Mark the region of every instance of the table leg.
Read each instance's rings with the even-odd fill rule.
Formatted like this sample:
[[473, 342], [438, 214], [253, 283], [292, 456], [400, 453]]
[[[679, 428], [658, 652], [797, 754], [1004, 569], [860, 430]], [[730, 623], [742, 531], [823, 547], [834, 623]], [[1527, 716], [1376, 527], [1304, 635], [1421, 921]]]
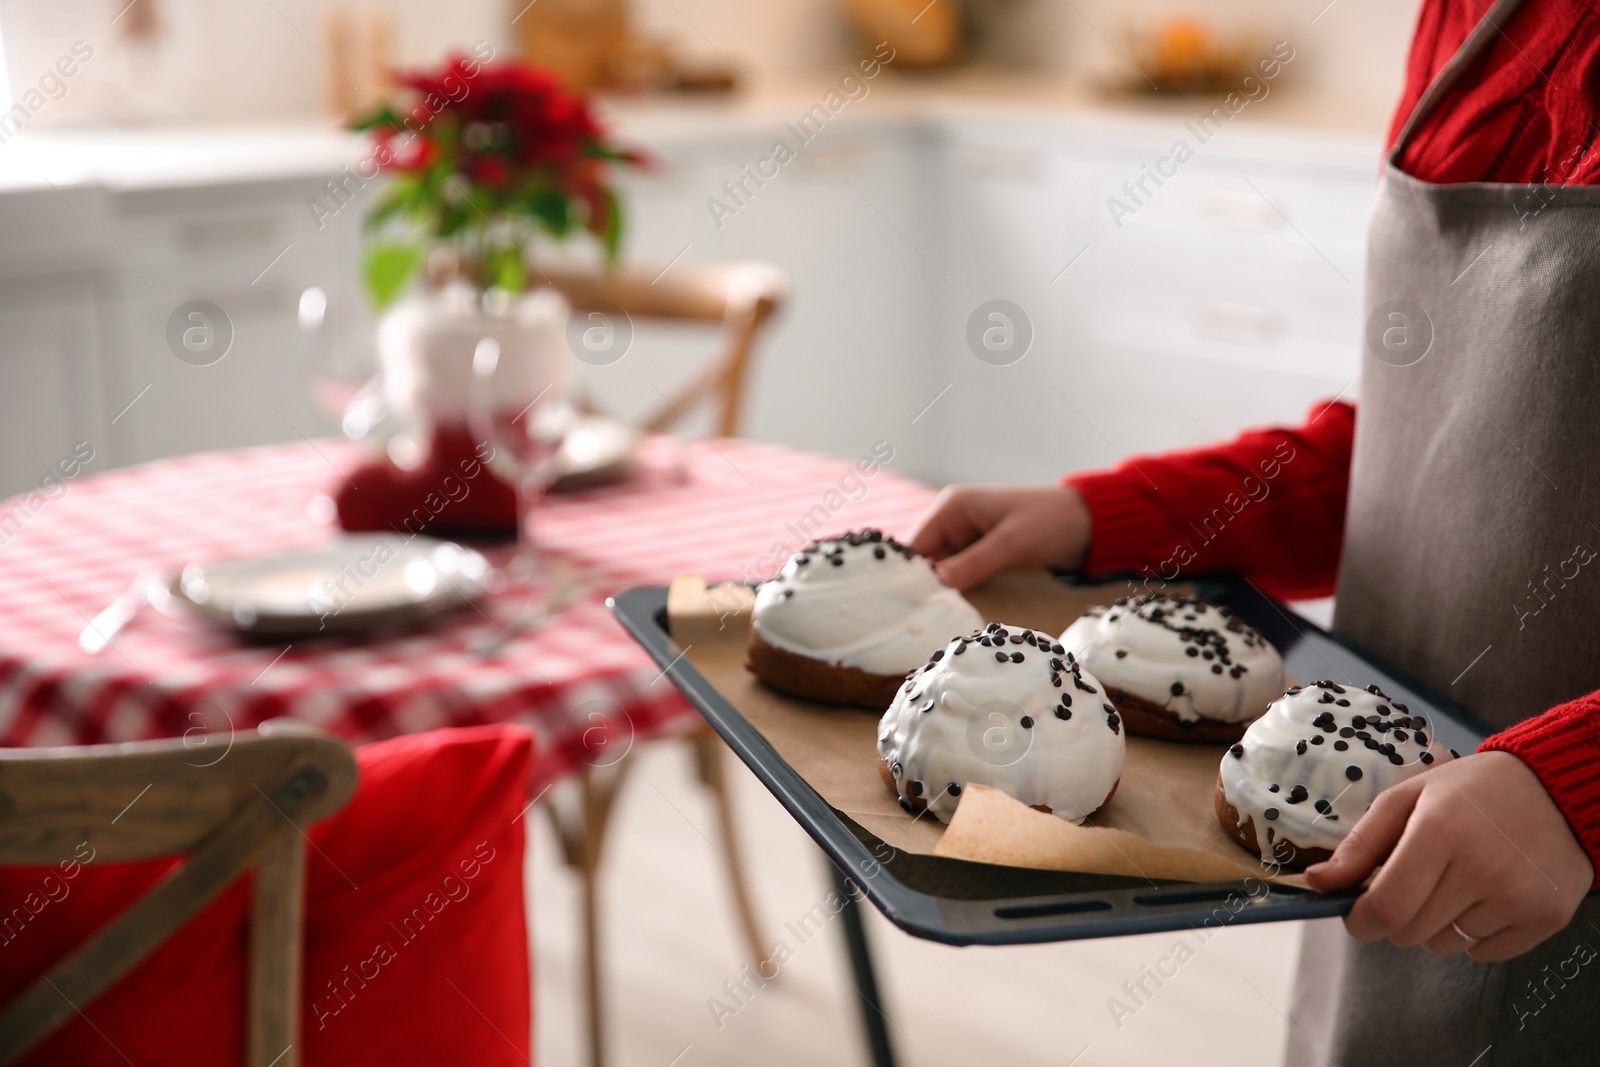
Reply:
[[889, 1040], [887, 1017], [882, 1008], [875, 978], [875, 973], [861, 913], [863, 903], [855, 897], [855, 888], [843, 872], [830, 862], [829, 867], [836, 891], [844, 902], [841, 917], [862, 1017], [874, 1067], [895, 1067], [896, 1062]]

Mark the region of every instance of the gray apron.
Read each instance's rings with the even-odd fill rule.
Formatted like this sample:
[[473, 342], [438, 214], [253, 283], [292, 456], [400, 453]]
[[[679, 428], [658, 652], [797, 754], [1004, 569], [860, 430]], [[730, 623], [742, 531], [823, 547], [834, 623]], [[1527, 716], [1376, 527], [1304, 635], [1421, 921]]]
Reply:
[[[1600, 333], [1600, 187], [1427, 183], [1402, 173], [1395, 162], [1421, 121], [1509, 20], [1518, 0], [1500, 0], [1420, 100], [1389, 159], [1370, 227], [1366, 343], [1334, 630], [1453, 699], [1498, 729], [1600, 687]], [[1587, 900], [1571, 925], [1526, 956], [1494, 966], [1351, 939], [1337, 920], [1308, 924], [1293, 997], [1286, 1063], [1293, 1065], [1490, 1065], [1600, 1063], [1600, 908]]]

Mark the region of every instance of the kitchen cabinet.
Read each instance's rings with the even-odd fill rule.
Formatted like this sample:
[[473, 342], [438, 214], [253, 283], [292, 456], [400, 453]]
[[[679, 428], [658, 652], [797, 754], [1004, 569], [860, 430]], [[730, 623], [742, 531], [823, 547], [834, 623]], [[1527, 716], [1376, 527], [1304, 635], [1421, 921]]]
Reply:
[[[745, 183], [750, 194], [741, 205], [724, 192], [723, 183], [739, 179], [743, 168], [768, 155], [776, 137], [793, 137], [776, 123], [771, 130], [731, 139], [657, 148], [661, 163], [654, 175], [629, 181], [629, 256], [641, 262], [665, 264], [676, 258], [770, 260], [786, 268], [794, 283], [789, 304], [772, 324], [758, 354], [748, 396], [749, 432], [758, 438], [796, 444], [852, 458], [867, 454], [877, 440], [887, 440], [896, 450], [894, 469], [934, 477], [936, 458], [912, 421], [926, 400], [917, 342], [930, 285], [940, 282], [938, 268], [924, 259], [927, 198], [917, 179], [927, 152], [921, 130], [894, 127], [826, 129], [761, 186]], [[588, 377], [619, 394], [637, 394], [647, 346], [661, 336], [641, 331], [634, 346], [642, 352]], [[706, 338], [671, 349], [682, 363], [706, 354]], [[738, 209], [731, 215], [714, 216], [707, 203], [715, 198]], [[659, 350], [650, 374], [664, 373]]]
[[[64, 460], [72, 470], [101, 471], [111, 459], [103, 430], [109, 421], [102, 408], [101, 379], [97, 362], [103, 344], [97, 316], [103, 279], [91, 272], [11, 281], [0, 286], [0, 458], [0, 496], [9, 496], [45, 485], [57, 494], [53, 480], [59, 481]], [[0, 527], [0, 542], [14, 532]]]
[[[319, 192], [320, 181], [310, 179], [131, 193], [113, 199], [113, 220], [139, 257], [121, 275], [125, 293], [116, 317], [123, 341], [120, 365], [109, 369], [128, 396], [140, 396], [118, 424], [119, 457], [126, 462], [140, 462], [187, 451], [253, 445], [325, 435], [334, 427], [311, 400], [305, 344], [300, 336], [296, 314], [301, 291], [315, 284], [340, 301], [357, 300], [357, 211], [346, 211], [319, 229], [305, 201]], [[202, 299], [220, 308], [222, 318], [208, 327], [232, 335], [225, 355], [200, 354], [186, 362], [173, 349], [168, 324], [181, 307]]]
[[[744, 177], [781, 137], [794, 145], [782, 108], [709, 121], [703, 112], [629, 119], [624, 136], [658, 158], [654, 172], [625, 178], [629, 258], [662, 267], [688, 259], [761, 258], [784, 266], [795, 282], [790, 303], [769, 330], [748, 388], [750, 435], [854, 458], [884, 439], [896, 449], [892, 469], [933, 481], [1042, 481], [1146, 451], [1206, 442], [1259, 423], [1297, 420], [1316, 398], [1355, 395], [1366, 219], [1377, 171], [1377, 143], [1260, 123], [1228, 127], [1117, 221], [1106, 207], [1184, 132], [1180, 119], [972, 104], [881, 108], [875, 99], [839, 117], [759, 186]], [[293, 315], [301, 290], [317, 284], [337, 302], [358, 302], [359, 218], [368, 188], [321, 226], [307, 205], [356, 147], [323, 135], [297, 164], [280, 134], [270, 177], [255, 155], [232, 176], [215, 157], [130, 183], [0, 184], [8, 246], [0, 249], [0, 436], [0, 491], [25, 487], [79, 435], [95, 441], [102, 465], [145, 461], [179, 452], [294, 440], [333, 429], [308, 398], [311, 372]], [[578, 367], [600, 405], [627, 416], [655, 408], [716, 344], [711, 331], [640, 325], [626, 357], [606, 367]], [[195, 298], [223, 307], [235, 337], [226, 357], [207, 366], [177, 359], [166, 336], [173, 311]], [[1025, 328], [1031, 338], [1021, 358], [1000, 357], [968, 339], [975, 313], [978, 339]], [[991, 320], [996, 299], [1013, 309]]]

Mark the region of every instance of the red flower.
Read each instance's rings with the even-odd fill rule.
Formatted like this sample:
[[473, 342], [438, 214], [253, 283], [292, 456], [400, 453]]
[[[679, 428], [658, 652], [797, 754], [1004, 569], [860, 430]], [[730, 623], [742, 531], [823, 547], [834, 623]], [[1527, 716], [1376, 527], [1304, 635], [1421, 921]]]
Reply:
[[497, 156], [489, 155], [480, 155], [467, 160], [463, 168], [466, 174], [475, 181], [490, 186], [503, 186], [510, 175], [510, 169], [504, 160]]
[[[601, 237], [609, 254], [615, 252], [620, 220], [609, 182], [614, 165], [646, 165], [643, 154], [611, 146], [587, 99], [566, 89], [552, 73], [521, 62], [480, 63], [456, 56], [434, 69], [396, 74], [395, 82], [404, 92], [405, 101], [379, 108], [356, 124], [373, 135], [377, 161], [396, 176], [373, 211], [377, 221], [405, 221], [432, 240], [461, 241], [477, 231], [491, 243], [507, 240], [502, 222], [511, 222], [510, 233], [544, 231], [563, 238], [575, 224]], [[463, 192], [472, 208], [463, 218]]]

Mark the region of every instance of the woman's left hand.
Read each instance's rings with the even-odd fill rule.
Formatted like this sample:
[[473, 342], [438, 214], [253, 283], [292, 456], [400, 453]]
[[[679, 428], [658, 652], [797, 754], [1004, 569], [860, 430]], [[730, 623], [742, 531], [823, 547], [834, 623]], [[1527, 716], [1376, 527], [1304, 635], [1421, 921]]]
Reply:
[[1517, 957], [1565, 927], [1594, 881], [1594, 868], [1537, 776], [1518, 758], [1506, 752], [1489, 752], [1455, 759], [1383, 792], [1327, 862], [1306, 869], [1307, 883], [1317, 891], [1339, 891], [1361, 883], [1380, 862], [1384, 866], [1344, 920], [1350, 935], [1362, 940], [1388, 939], [1400, 947], [1422, 946], [1435, 955], [1466, 951], [1475, 961], [1498, 961]]

